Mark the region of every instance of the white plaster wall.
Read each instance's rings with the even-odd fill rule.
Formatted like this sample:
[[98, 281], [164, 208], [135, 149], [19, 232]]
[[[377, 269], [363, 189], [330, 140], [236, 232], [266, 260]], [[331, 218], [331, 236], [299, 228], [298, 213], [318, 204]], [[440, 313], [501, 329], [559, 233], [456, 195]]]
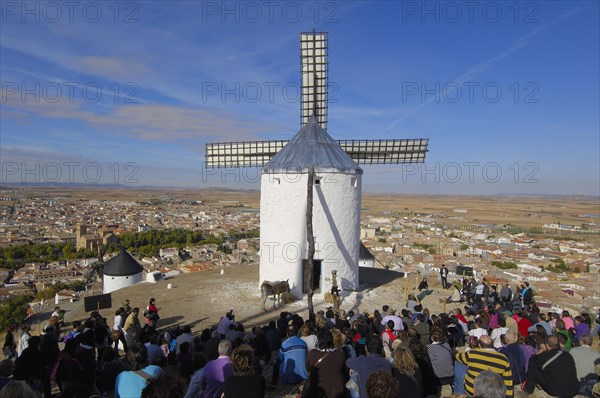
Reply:
[[[297, 297], [302, 297], [302, 285], [303, 281], [302, 262], [307, 256], [306, 227], [306, 204], [307, 174], [262, 174], [261, 179], [261, 204], [260, 213], [261, 243], [260, 276], [259, 285], [264, 280], [289, 280], [292, 293]], [[323, 173], [315, 172], [316, 177], [321, 183], [314, 188], [313, 226], [315, 238], [315, 259], [322, 259], [321, 282], [321, 292], [331, 289], [331, 270], [337, 270], [338, 285], [344, 289], [356, 290], [359, 286], [358, 273], [358, 264], [360, 232], [361, 174]]]
[[134, 275], [128, 276], [117, 276], [103, 275], [103, 294], [109, 293], [116, 290], [133, 285], [137, 283], [142, 282], [142, 272]]
[[371, 268], [375, 268], [375, 261], [373, 260], [360, 260], [359, 262], [359, 266], [362, 267]]

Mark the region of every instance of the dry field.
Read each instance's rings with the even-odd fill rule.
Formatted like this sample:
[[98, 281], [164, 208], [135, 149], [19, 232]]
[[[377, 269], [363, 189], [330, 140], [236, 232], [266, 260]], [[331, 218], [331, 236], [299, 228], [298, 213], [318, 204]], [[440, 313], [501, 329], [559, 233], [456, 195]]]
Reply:
[[[427, 213], [439, 216], [438, 221], [444, 224], [471, 223], [490, 224], [509, 224], [522, 227], [542, 226], [544, 224], [559, 221], [565, 224], [579, 225], [584, 222], [599, 221], [592, 218], [582, 218], [586, 214], [600, 214], [600, 203], [598, 199], [574, 197], [545, 197], [503, 196], [499, 197], [485, 196], [420, 196], [398, 195], [383, 195], [363, 194], [363, 206], [369, 209], [366, 213], [377, 211], [393, 210], [401, 212], [412, 212]], [[467, 213], [455, 213], [455, 209], [467, 210]], [[457, 221], [455, 217], [461, 217], [465, 220]]]
[[[591, 214], [600, 215], [600, 202], [598, 198], [587, 197], [549, 196], [434, 196], [375, 194], [363, 193], [363, 215], [377, 215], [383, 212], [417, 213], [426, 213], [436, 215], [439, 222], [446, 225], [475, 223], [486, 224], [509, 224], [521, 227], [540, 227], [544, 224], [559, 221], [565, 224], [580, 225], [585, 222], [600, 221], [598, 218], [582, 217]], [[220, 201], [238, 201], [250, 208], [259, 209], [260, 192], [251, 190], [242, 191], [207, 189], [202, 190], [166, 189], [116, 189], [94, 188], [26, 188], [26, 193], [33, 196], [65, 197], [86, 200], [115, 200], [146, 201], [152, 199], [201, 200], [208, 204], [221, 205]], [[454, 209], [462, 209], [468, 212], [455, 213]]]

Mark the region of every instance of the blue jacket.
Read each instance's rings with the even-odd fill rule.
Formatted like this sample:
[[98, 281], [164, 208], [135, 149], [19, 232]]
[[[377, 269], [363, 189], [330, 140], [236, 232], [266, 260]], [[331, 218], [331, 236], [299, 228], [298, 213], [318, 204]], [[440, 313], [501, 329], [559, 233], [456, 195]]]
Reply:
[[525, 379], [526, 372], [525, 371], [525, 358], [523, 352], [520, 347], [518, 343], [513, 343], [499, 349], [498, 351], [506, 355], [507, 359], [509, 360], [512, 374], [512, 378], [515, 386], [521, 384]]
[[279, 364], [280, 370], [279, 380], [284, 384], [295, 384], [307, 379], [307, 372], [305, 364], [307, 353], [307, 346], [305, 342], [298, 337], [294, 336], [289, 338], [282, 343], [279, 352], [277, 362]]

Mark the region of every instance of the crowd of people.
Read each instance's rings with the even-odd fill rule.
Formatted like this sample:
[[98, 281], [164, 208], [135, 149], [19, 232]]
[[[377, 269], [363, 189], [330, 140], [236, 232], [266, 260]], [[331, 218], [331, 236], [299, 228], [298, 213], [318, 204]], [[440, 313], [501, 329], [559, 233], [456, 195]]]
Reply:
[[[509, 300], [484, 280], [465, 280], [460, 288], [463, 304], [447, 313], [433, 314], [420, 301], [428, 295], [414, 294], [399, 309], [386, 305], [369, 313], [329, 309], [317, 312], [313, 319], [304, 319], [297, 313], [281, 312], [279, 318], [266, 325], [247, 328], [236, 320], [232, 309], [217, 324], [194, 335], [190, 326], [161, 329], [155, 300], [151, 299], [140, 317], [140, 307], [131, 308], [129, 300], [116, 310], [112, 325], [95, 310], [87, 320], [73, 322], [69, 331], [60, 330], [65, 326], [53, 316], [41, 336], [32, 336], [25, 324], [18, 339], [13, 328], [8, 331], [4, 347], [5, 359], [0, 362], [0, 398], [22, 396], [52, 398], [52, 388], [57, 387], [61, 397], [228, 398], [260, 398], [284, 385], [297, 386], [300, 397], [355, 398], [376, 398], [461, 396], [493, 398], [512, 397], [518, 393], [539, 396], [572, 397], [578, 394], [591, 397], [599, 393], [600, 354], [592, 346], [600, 324], [600, 315], [594, 319], [586, 312], [572, 318], [568, 311], [543, 313], [527, 295], [528, 282], [518, 285], [518, 297], [511, 291]], [[424, 279], [422, 291], [429, 290]]]

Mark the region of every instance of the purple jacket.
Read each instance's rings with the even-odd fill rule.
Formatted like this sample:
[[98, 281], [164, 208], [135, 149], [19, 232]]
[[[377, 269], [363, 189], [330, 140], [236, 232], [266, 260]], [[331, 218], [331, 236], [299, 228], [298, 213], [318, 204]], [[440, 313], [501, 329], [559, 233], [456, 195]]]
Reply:
[[590, 330], [589, 326], [585, 323], [582, 322], [574, 326], [575, 332], [576, 332], [575, 337], [575, 339], [579, 340], [580, 337], [585, 334], [590, 335]]
[[229, 377], [233, 376], [233, 369], [231, 361], [228, 356], [220, 356], [216, 359], [208, 362], [204, 368], [204, 373], [201, 380], [202, 392], [202, 398], [220, 398], [222, 391], [222, 387], [225, 379]]

